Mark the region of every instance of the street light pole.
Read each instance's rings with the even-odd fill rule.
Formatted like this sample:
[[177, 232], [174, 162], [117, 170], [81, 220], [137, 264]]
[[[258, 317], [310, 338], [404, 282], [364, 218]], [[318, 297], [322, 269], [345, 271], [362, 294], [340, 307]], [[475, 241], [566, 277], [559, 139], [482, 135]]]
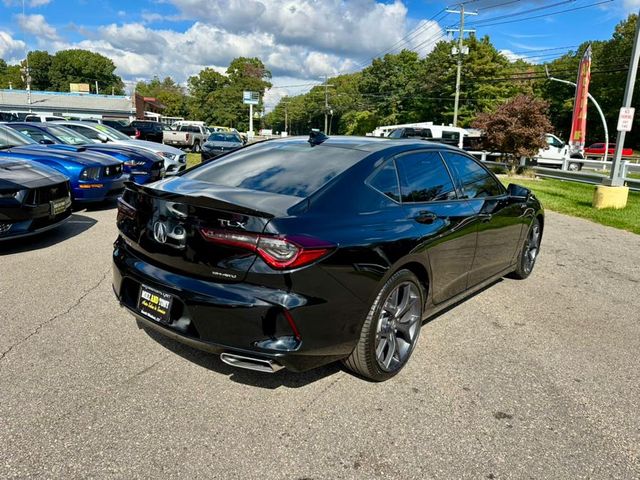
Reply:
[[[595, 99], [591, 94], [587, 92], [588, 98], [592, 101], [598, 112], [602, 121], [604, 130], [605, 138], [605, 151], [603, 160], [606, 162], [608, 157], [609, 139], [608, 126], [603, 112], [597, 101]], [[577, 88], [577, 84], [573, 82], [553, 77], [550, 76], [547, 67], [545, 66], [546, 75], [549, 80], [558, 82], [570, 85]]]
[[[637, 74], [638, 62], [640, 59], [640, 11], [636, 21], [636, 26], [635, 35], [628, 73], [627, 80], [623, 102], [623, 107], [631, 107], [633, 92]], [[623, 174], [620, 167], [622, 154], [626, 133], [625, 131], [618, 130], [616, 142], [616, 147], [613, 160], [610, 177], [606, 183], [611, 186], [624, 186], [624, 181]]]

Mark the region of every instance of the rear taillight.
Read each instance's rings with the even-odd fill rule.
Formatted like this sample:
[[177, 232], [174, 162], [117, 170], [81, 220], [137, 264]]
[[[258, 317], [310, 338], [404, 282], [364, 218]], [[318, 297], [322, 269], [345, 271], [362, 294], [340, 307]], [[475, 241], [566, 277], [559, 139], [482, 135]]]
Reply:
[[335, 249], [335, 245], [308, 236], [276, 236], [202, 228], [200, 232], [206, 241], [245, 249], [256, 252], [270, 267], [280, 270], [298, 268], [312, 263], [328, 254]]
[[188, 132], [185, 136], [185, 140], [188, 141], [189, 141], [190, 137], [190, 135]]
[[140, 138], [141, 136], [141, 131], [137, 129], [136, 128], [135, 134], [135, 138]]

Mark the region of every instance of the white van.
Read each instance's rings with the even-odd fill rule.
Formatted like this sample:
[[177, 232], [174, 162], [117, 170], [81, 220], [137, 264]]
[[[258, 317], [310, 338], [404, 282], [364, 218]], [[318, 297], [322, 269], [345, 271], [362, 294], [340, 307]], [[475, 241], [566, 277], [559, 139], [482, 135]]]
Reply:
[[463, 138], [469, 134], [466, 129], [449, 125], [434, 125], [433, 122], [418, 122], [414, 123], [382, 126], [377, 127], [369, 136], [384, 137], [388, 137], [393, 131], [404, 130], [408, 132], [415, 131], [419, 133], [420, 138], [444, 139], [456, 144], [459, 148], [463, 147]]

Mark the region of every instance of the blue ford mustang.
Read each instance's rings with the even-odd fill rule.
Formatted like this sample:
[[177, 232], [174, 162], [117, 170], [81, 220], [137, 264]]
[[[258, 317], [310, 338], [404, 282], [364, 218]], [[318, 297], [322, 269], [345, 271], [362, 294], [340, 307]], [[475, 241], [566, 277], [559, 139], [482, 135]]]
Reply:
[[54, 148], [74, 152], [85, 150], [109, 155], [124, 163], [124, 172], [129, 175], [129, 179], [135, 183], [144, 184], [156, 181], [164, 177], [164, 159], [158, 155], [148, 150], [125, 145], [107, 144], [97, 144], [90, 139], [64, 126], [47, 123], [39, 123], [15, 122], [6, 125], [29, 137], [34, 141]]
[[67, 176], [70, 180], [72, 197], [74, 202], [81, 203], [102, 201], [119, 196], [124, 188], [124, 184], [128, 179], [128, 175], [123, 172], [123, 163], [114, 158], [97, 152], [83, 151], [79, 149], [75, 151], [67, 151], [60, 149], [54, 149], [35, 143], [31, 139], [4, 125], [0, 125], [0, 150], [4, 157], [28, 161], [45, 165]]

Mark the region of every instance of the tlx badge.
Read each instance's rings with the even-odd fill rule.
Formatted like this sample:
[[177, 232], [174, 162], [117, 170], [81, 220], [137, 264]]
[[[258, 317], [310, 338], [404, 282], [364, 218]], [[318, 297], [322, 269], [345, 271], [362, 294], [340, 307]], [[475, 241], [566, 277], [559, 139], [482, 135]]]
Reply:
[[243, 222], [225, 219], [218, 219], [219, 223], [222, 227], [226, 227], [239, 228], [246, 229], [246, 222]]

